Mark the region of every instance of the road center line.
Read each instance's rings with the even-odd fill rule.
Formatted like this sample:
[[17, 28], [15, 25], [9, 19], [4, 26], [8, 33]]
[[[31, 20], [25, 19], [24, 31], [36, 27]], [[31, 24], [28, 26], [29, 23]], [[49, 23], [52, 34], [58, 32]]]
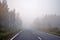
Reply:
[[[42, 40], [42, 38], [38, 36], [37, 38], [40, 40]], [[36, 34], [34, 32], [31, 33]]]
[[40, 40], [42, 40], [42, 38], [40, 37], [37, 38]]

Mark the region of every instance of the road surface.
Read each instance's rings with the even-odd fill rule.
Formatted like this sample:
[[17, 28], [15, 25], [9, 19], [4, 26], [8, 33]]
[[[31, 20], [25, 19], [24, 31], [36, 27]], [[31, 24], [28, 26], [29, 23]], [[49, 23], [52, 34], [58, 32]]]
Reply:
[[60, 40], [60, 37], [50, 34], [43, 32], [35, 32], [27, 30], [21, 32], [20, 33], [11, 39], [12, 40]]

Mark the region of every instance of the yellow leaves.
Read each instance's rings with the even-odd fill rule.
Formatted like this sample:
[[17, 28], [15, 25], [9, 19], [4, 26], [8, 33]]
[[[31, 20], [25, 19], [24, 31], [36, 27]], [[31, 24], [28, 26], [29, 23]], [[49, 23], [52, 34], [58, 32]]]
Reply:
[[8, 14], [8, 8], [6, 3], [5, 6], [2, 2], [0, 5], [0, 18], [1, 16], [4, 20], [7, 16]]

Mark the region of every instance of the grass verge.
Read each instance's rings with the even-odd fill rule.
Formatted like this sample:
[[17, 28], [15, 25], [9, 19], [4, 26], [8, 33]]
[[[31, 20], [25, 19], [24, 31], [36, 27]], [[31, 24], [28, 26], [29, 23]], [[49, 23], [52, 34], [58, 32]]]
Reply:
[[0, 33], [0, 40], [9, 40], [7, 39], [11, 38], [11, 35], [12, 37], [14, 33], [12, 32], [3, 32], [5, 33], [1, 32]]

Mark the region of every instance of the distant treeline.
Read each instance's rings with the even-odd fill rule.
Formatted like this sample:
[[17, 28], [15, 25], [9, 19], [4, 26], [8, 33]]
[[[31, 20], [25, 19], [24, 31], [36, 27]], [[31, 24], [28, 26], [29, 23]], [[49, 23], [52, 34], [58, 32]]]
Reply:
[[46, 16], [42, 17], [44, 18], [38, 18], [34, 21], [34, 25], [33, 25], [35, 29], [42, 31], [48, 32], [51, 33], [58, 35], [60, 35], [60, 15], [48, 15]]
[[60, 29], [60, 16], [58, 15], [46, 15], [48, 16], [44, 16], [44, 17], [40, 19], [41, 18], [37, 18], [34, 22], [34, 26], [35, 26], [40, 29], [45, 29], [45, 28], [49, 30], [53, 29], [58, 30]]

